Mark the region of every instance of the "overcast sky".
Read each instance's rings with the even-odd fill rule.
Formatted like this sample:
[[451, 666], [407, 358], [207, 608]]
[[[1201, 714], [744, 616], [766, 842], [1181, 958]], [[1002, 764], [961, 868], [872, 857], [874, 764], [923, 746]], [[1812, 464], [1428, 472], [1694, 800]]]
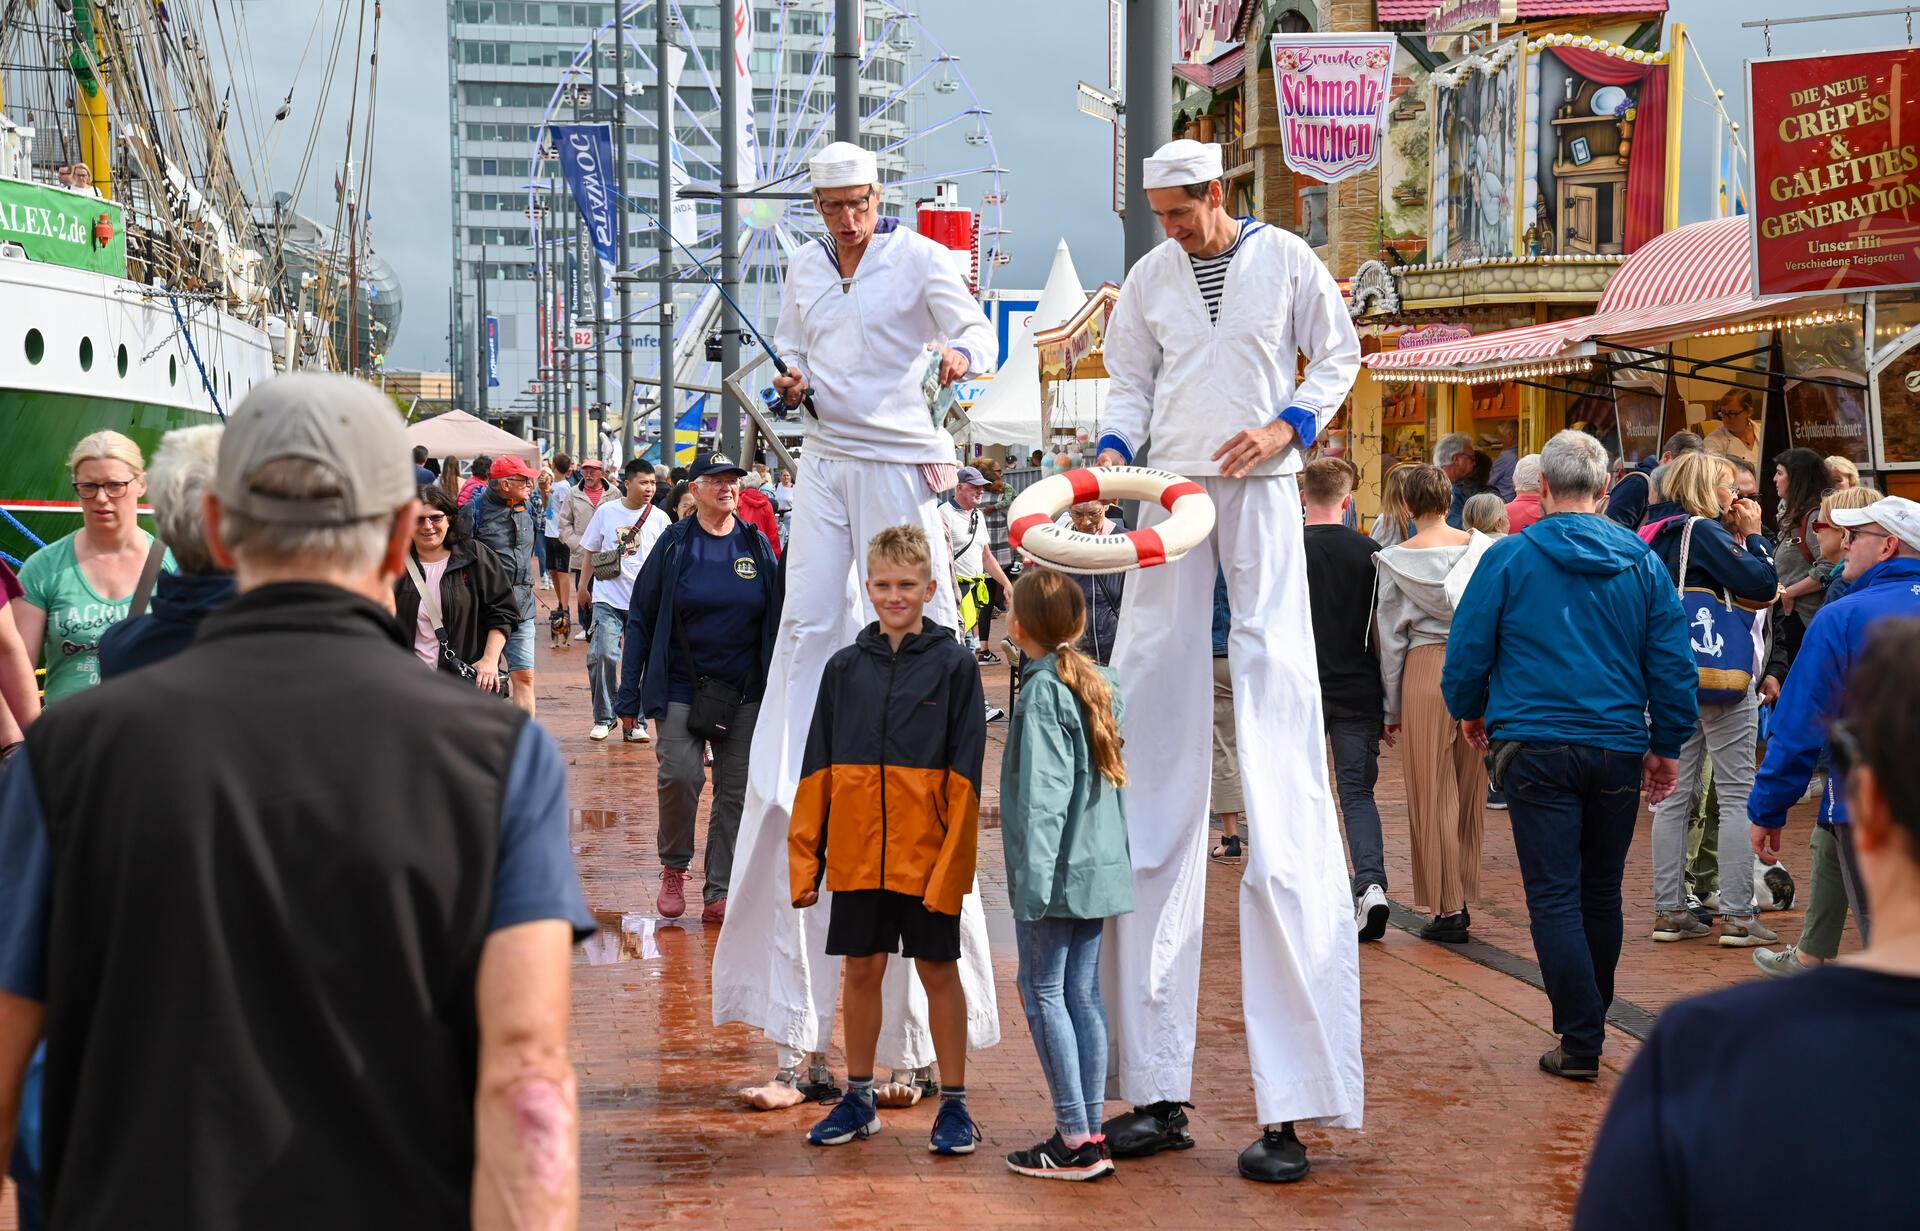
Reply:
[[[1105, 0], [914, 0], [924, 27], [955, 56], [981, 105], [989, 109], [999, 163], [1009, 169], [1006, 221], [1013, 263], [994, 272], [997, 287], [1039, 287], [1059, 238], [1068, 240], [1085, 286], [1120, 277], [1121, 230], [1110, 208], [1108, 134], [1104, 125], [1076, 110], [1075, 80], [1106, 80]], [[406, 307], [391, 367], [437, 369], [446, 367], [446, 307], [451, 258], [450, 169], [445, 7], [441, 0], [406, 0], [385, 6], [373, 195], [374, 243], [400, 277]], [[270, 116], [291, 84], [295, 90], [293, 114], [272, 146], [270, 190], [293, 190], [322, 81], [321, 66], [341, 0], [243, 0], [252, 51], [250, 74], [263, 116]], [[1745, 116], [1743, 61], [1764, 54], [1761, 32], [1740, 30], [1743, 20], [1816, 14], [1835, 7], [1823, 0], [1674, 0], [1669, 20], [1687, 23], [1733, 118]], [[1689, 62], [1683, 221], [1707, 216], [1714, 189], [1707, 87]], [[1861, 48], [1905, 41], [1905, 25], [1898, 17], [1781, 28], [1773, 43], [1780, 54]], [[343, 144], [351, 53], [335, 72], [333, 97], [300, 201], [305, 212], [332, 219], [332, 173]], [[980, 152], [963, 144], [958, 126], [928, 158], [929, 167], [978, 165]], [[317, 11], [322, 26], [306, 50]]]

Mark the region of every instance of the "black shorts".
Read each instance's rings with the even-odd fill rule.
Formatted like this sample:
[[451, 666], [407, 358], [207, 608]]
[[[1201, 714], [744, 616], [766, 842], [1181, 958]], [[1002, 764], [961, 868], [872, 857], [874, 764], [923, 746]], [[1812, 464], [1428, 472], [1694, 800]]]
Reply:
[[547, 567], [550, 571], [563, 572], [571, 571], [570, 551], [563, 539], [549, 535], [546, 539]]
[[960, 960], [960, 917], [932, 912], [917, 897], [884, 889], [833, 892], [825, 952], [831, 956], [855, 957], [899, 953], [909, 958], [942, 962]]

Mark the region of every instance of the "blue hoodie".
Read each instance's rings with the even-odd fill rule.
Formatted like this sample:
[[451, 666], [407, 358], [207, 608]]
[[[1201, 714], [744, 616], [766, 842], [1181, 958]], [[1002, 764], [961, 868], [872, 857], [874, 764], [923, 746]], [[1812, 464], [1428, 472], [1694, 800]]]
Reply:
[[[1860, 576], [1840, 601], [1821, 608], [1810, 621], [1776, 705], [1765, 757], [1749, 798], [1749, 820], [1765, 828], [1782, 828], [1789, 808], [1801, 799], [1826, 741], [1828, 727], [1841, 713], [1853, 661], [1863, 652], [1871, 625], [1885, 617], [1920, 616], [1920, 559], [1894, 558], [1878, 564]], [[1847, 822], [1843, 793], [1829, 789], [1823, 811], [1829, 806], [1831, 823]]]
[[1448, 641], [1441, 688], [1449, 710], [1459, 721], [1486, 718], [1492, 739], [1577, 745], [1676, 758], [1697, 724], [1697, 673], [1682, 608], [1667, 569], [1636, 535], [1602, 516], [1564, 513], [1543, 518], [1522, 535], [1510, 535], [1489, 547], [1458, 605]]

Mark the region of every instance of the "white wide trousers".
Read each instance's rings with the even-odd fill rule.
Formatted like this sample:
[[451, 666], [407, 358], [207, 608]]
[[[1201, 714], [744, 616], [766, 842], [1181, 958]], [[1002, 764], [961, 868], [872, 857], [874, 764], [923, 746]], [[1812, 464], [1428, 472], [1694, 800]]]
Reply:
[[[791, 906], [787, 832], [805, 745], [826, 661], [874, 617], [864, 591], [867, 542], [885, 527], [918, 524], [929, 535], [937, 590], [926, 616], [951, 629], [958, 624], [950, 561], [936, 502], [915, 465], [808, 457], [799, 472], [787, 552], [784, 612], [751, 747], [748, 789], [737, 841], [727, 916], [713, 957], [713, 1023], [746, 1022], [789, 1051], [826, 1051], [831, 1041], [841, 962], [824, 954], [831, 894], [804, 912]], [[919, 1069], [934, 1062], [924, 991], [905, 960], [890, 962], [883, 991], [885, 1016], [876, 1059], [882, 1067]], [[976, 887], [962, 902], [960, 971], [968, 1005], [970, 1050], [999, 1042], [996, 999], [985, 922]]]
[[[1127, 704], [1123, 732], [1129, 752], [1128, 820], [1136, 910], [1108, 923], [1101, 982], [1109, 1009], [1117, 1096], [1136, 1105], [1190, 1100], [1205, 902], [1213, 695], [1210, 636], [1216, 563], [1223, 567], [1233, 614], [1229, 649], [1248, 849], [1239, 895], [1242, 995], [1257, 1116], [1263, 1126], [1292, 1120], [1358, 1129], [1363, 1117], [1363, 1079], [1356, 929], [1343, 849], [1328, 783], [1319, 688], [1305, 572], [1302, 508], [1293, 477], [1196, 478], [1216, 504], [1215, 534], [1173, 565], [1140, 570], [1130, 579], [1112, 662]], [[1164, 510], [1143, 504], [1145, 525], [1166, 519]]]

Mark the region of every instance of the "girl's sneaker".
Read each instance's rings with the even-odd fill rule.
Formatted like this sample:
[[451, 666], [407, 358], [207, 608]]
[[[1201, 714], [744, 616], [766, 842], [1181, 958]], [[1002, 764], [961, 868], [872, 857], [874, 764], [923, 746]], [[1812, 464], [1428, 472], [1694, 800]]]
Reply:
[[849, 1089], [833, 1106], [828, 1115], [815, 1125], [808, 1134], [808, 1143], [819, 1146], [835, 1146], [878, 1134], [882, 1126], [871, 1097]]
[[964, 1103], [957, 1098], [942, 1098], [930, 1135], [929, 1152], [943, 1155], [957, 1155], [972, 1154], [982, 1137]]
[[1027, 1150], [1016, 1151], [1006, 1156], [1009, 1168], [1019, 1174], [1036, 1178], [1071, 1181], [1093, 1180], [1114, 1173], [1113, 1164], [1096, 1142], [1089, 1141], [1076, 1148], [1066, 1146], [1057, 1131], [1052, 1137]]

